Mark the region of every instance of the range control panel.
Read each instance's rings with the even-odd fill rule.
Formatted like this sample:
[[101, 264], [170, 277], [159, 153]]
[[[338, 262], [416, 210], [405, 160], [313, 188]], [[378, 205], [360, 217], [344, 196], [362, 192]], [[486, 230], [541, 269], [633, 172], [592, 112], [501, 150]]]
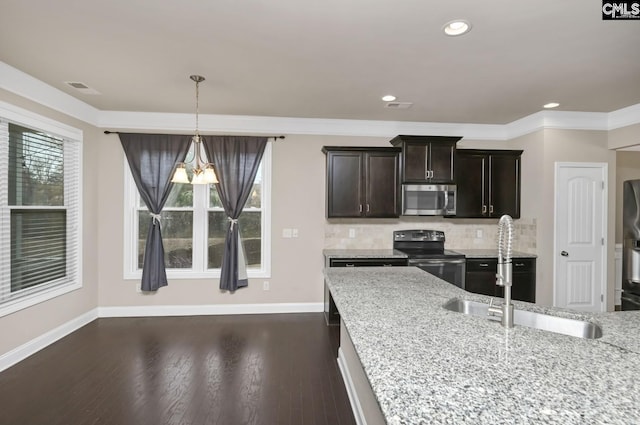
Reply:
[[394, 231], [394, 241], [430, 241], [445, 242], [445, 235], [443, 231], [435, 230], [403, 230], [401, 231]]

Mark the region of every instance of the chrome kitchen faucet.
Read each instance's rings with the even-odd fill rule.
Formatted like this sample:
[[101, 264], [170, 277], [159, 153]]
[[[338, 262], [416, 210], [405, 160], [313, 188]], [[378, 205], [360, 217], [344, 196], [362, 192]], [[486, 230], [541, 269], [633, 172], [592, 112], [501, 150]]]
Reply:
[[512, 252], [513, 230], [513, 220], [511, 216], [507, 215], [503, 215], [500, 219], [498, 225], [498, 265], [496, 277], [496, 285], [504, 286], [504, 300], [502, 306], [496, 307], [491, 304], [489, 308], [489, 315], [501, 316], [501, 324], [505, 327], [509, 328], [513, 327], [513, 316], [514, 308], [511, 301], [512, 273]]

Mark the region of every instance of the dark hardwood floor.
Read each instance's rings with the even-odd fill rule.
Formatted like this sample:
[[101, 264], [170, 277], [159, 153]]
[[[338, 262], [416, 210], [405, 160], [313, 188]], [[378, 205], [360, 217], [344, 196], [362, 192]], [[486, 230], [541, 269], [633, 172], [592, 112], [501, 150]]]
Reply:
[[336, 327], [326, 327], [322, 313], [301, 314], [98, 319], [0, 374], [0, 425], [62, 425], [105, 424], [132, 425], [191, 424], [234, 425], [238, 424], [291, 425], [350, 425], [355, 423], [336, 361], [337, 339]]

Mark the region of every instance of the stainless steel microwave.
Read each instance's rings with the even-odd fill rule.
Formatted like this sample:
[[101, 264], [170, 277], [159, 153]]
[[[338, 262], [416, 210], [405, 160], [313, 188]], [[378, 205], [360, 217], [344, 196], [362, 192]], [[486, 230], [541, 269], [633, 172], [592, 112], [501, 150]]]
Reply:
[[402, 215], [433, 216], [450, 216], [456, 214], [456, 185], [439, 185], [417, 184], [402, 184]]

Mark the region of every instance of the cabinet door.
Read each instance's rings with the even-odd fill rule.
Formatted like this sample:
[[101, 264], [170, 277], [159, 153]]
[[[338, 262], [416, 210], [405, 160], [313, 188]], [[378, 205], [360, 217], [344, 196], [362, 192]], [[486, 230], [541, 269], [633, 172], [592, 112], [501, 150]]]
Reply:
[[365, 197], [364, 212], [367, 217], [398, 217], [400, 212], [399, 191], [399, 155], [394, 152], [373, 152], [365, 154]]
[[363, 209], [361, 199], [363, 191], [362, 184], [362, 154], [359, 152], [331, 152], [327, 153], [327, 217], [357, 217], [361, 216]]
[[464, 289], [469, 292], [492, 296], [496, 296], [497, 287], [496, 283], [497, 259], [471, 259], [467, 258], [466, 263], [465, 288]]
[[427, 172], [428, 144], [422, 143], [405, 142], [403, 146], [403, 157], [404, 161], [403, 168], [403, 182], [424, 182], [427, 178]]
[[454, 161], [455, 143], [447, 142], [431, 142], [429, 145], [429, 157], [428, 166], [432, 173], [432, 175], [429, 181], [436, 183], [452, 183], [454, 180]]
[[536, 260], [531, 258], [517, 258], [512, 260], [512, 277], [513, 281], [512, 288], [512, 299], [522, 301], [535, 303], [536, 293]]
[[490, 155], [490, 183], [489, 187], [490, 195], [490, 215], [493, 217], [499, 217], [504, 214], [508, 214], [514, 218], [520, 218], [520, 155], [501, 155]]
[[488, 212], [486, 186], [487, 163], [488, 159], [488, 155], [469, 154], [458, 151], [456, 156], [455, 180], [457, 185], [456, 204], [456, 217], [486, 217]]

